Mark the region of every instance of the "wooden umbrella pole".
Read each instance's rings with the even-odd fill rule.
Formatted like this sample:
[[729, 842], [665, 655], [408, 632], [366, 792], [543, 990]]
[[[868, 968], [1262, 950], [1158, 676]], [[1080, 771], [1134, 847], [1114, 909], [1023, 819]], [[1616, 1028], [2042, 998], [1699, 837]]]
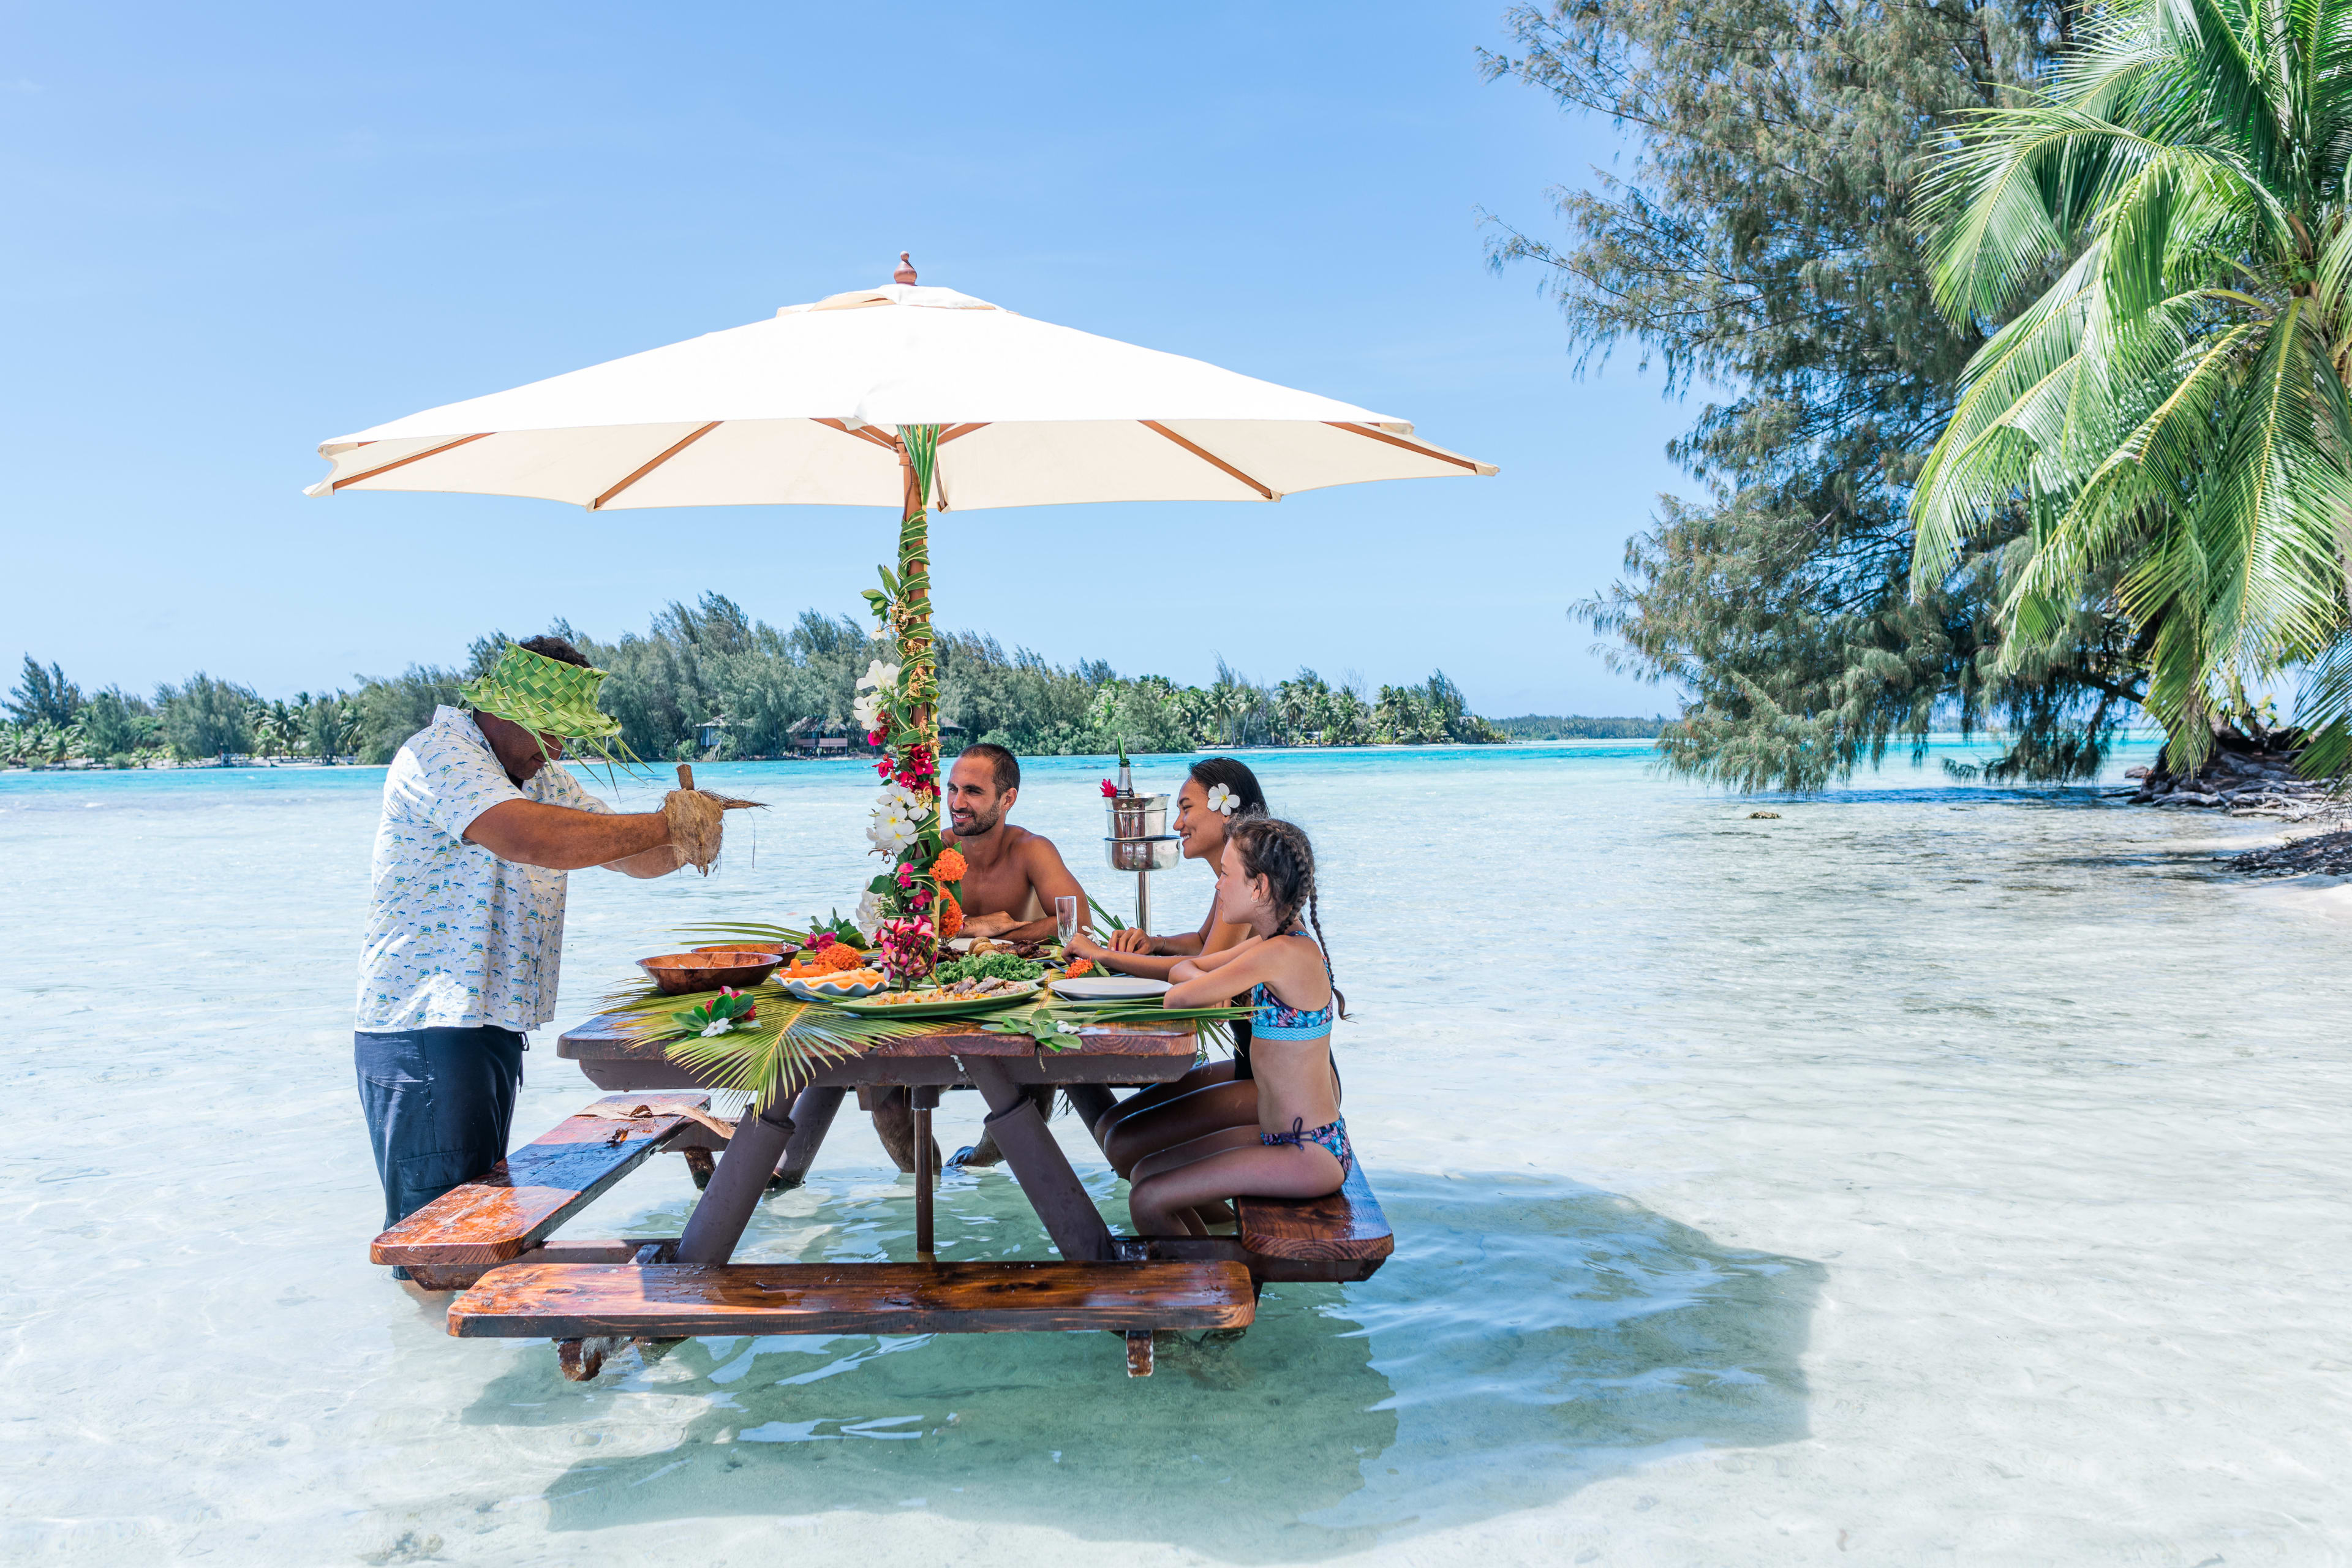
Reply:
[[927, 841], [913, 847], [914, 886], [905, 891], [921, 894], [922, 912], [937, 920], [940, 887], [929, 868], [944, 840], [946, 824], [940, 809], [939, 770], [940, 765], [936, 652], [928, 573], [928, 507], [940, 429], [939, 425], [903, 426], [898, 443], [902, 470], [902, 519], [898, 563], [898, 589], [893, 614], [908, 722], [892, 736], [900, 782], [920, 797], [930, 825]]

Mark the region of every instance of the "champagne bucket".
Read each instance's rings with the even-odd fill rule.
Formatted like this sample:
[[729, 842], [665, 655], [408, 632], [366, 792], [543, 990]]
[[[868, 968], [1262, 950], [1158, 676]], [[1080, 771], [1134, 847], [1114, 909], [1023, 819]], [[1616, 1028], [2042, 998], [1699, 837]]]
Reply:
[[1106, 801], [1109, 839], [1137, 839], [1160, 837], [1167, 835], [1169, 795], [1161, 794], [1118, 797]]
[[1174, 835], [1133, 838], [1106, 838], [1104, 842], [1109, 865], [1114, 870], [1136, 872], [1165, 870], [1177, 865], [1181, 857], [1182, 839]]

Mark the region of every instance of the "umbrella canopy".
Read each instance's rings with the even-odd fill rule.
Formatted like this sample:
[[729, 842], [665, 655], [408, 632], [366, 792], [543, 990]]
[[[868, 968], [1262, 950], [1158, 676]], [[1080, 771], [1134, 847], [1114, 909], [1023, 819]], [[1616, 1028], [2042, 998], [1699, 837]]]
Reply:
[[[1409, 422], [1188, 359], [1038, 321], [950, 289], [900, 282], [782, 309], [775, 317], [399, 419], [320, 444], [334, 470], [305, 493], [320, 497], [349, 489], [469, 492], [538, 497], [601, 509], [793, 503], [984, 508], [1109, 500], [1276, 500], [1286, 493], [1367, 480], [1496, 474], [1496, 468], [1415, 439]], [[908, 496], [898, 435], [902, 426], [941, 426], [929, 497]]]

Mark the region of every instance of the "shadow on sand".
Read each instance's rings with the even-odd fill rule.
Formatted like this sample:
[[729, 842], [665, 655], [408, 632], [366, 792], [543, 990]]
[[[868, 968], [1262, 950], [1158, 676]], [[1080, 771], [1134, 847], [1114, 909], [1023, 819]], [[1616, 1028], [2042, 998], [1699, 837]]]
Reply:
[[[1382, 1272], [1360, 1286], [1271, 1286], [1243, 1338], [1161, 1340], [1157, 1376], [1130, 1382], [1116, 1339], [1105, 1334], [694, 1340], [622, 1382], [622, 1390], [700, 1405], [675, 1447], [637, 1458], [582, 1462], [546, 1490], [551, 1530], [573, 1531], [663, 1519], [920, 1508], [953, 1519], [1049, 1525], [1087, 1540], [1160, 1541], [1237, 1562], [1304, 1562], [1547, 1503], [1645, 1460], [1699, 1447], [1786, 1443], [1807, 1433], [1801, 1360], [1824, 1269], [1810, 1262], [1725, 1247], [1624, 1199], [1572, 1184], [1503, 1177], [1397, 1178], [1381, 1186], [1401, 1248]], [[611, 1405], [559, 1380], [549, 1351], [489, 1384], [466, 1415], [471, 1425], [589, 1423]], [[1044, 1250], [1016, 1222], [1002, 1182], [958, 1205], [991, 1235], [986, 1251]]]

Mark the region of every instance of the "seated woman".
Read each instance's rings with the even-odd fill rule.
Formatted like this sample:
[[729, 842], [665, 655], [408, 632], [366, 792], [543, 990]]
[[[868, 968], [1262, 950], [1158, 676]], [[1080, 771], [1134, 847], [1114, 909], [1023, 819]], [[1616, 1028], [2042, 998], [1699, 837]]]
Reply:
[[[1216, 895], [1218, 918], [1247, 926], [1251, 935], [1234, 947], [1177, 963], [1166, 1006], [1215, 1005], [1244, 984], [1252, 988], [1254, 1079], [1260, 1111], [1257, 1125], [1220, 1130], [1147, 1156], [1135, 1166], [1129, 1202], [1135, 1230], [1141, 1236], [1205, 1235], [1197, 1209], [1241, 1195], [1313, 1198], [1339, 1189], [1354, 1162], [1339, 1108], [1330, 1054], [1331, 1017], [1346, 1016], [1321, 940], [1311, 846], [1295, 824], [1253, 816], [1230, 826]], [[1316, 933], [1311, 939], [1298, 922], [1302, 911]]]
[[[1182, 1078], [1129, 1097], [1107, 1110], [1094, 1131], [1117, 1174], [1129, 1176], [1139, 1160], [1160, 1150], [1228, 1127], [1256, 1124], [1248, 1024], [1235, 1022], [1234, 1058], [1196, 1067]], [[1263, 790], [1249, 767], [1234, 758], [1219, 756], [1195, 763], [1177, 797], [1176, 832], [1181, 837], [1183, 858], [1205, 861], [1216, 870], [1233, 822], [1267, 811]], [[1223, 952], [1248, 937], [1247, 927], [1221, 918], [1214, 900], [1198, 932], [1159, 938], [1132, 928], [1115, 931], [1107, 946], [1082, 933], [1069, 944], [1071, 952], [1115, 972], [1166, 980], [1181, 959]]]

